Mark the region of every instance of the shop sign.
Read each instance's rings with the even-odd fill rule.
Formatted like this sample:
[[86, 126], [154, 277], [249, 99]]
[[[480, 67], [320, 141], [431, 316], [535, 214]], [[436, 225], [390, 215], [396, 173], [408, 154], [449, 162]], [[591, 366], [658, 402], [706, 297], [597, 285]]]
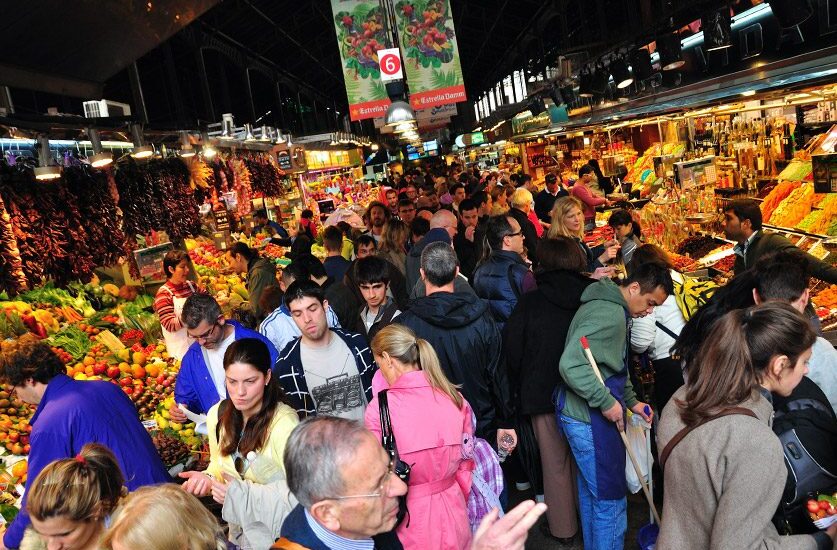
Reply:
[[277, 161], [279, 166], [283, 171], [288, 171], [293, 169], [290, 153], [286, 148], [285, 150], [281, 150], [276, 153], [277, 157]]
[[398, 48], [390, 48], [386, 49], [382, 49], [377, 52], [381, 76], [381, 80], [384, 82], [403, 79], [403, 74], [401, 60]]
[[455, 143], [458, 147], [463, 148], [467, 146], [471, 146], [480, 145], [485, 143], [485, 137], [483, 132], [474, 132], [472, 133], [464, 134], [460, 135], [455, 138]]
[[416, 112], [416, 119], [420, 122], [423, 120], [438, 118], [449, 118], [457, 115], [458, 113], [457, 106], [454, 104], [438, 105], [428, 109], [421, 109]]
[[134, 255], [139, 271], [140, 276], [144, 283], [162, 282], [166, 280], [163, 264], [163, 260], [167, 252], [174, 249], [172, 242], [167, 242], [159, 245], [147, 248], [135, 250]]
[[413, 0], [400, 2], [396, 5], [395, 13], [407, 80], [409, 82], [411, 106], [415, 109], [423, 109], [465, 101], [466, 95], [449, 0]]
[[333, 16], [339, 49], [351, 120], [355, 121], [384, 116], [390, 103], [385, 87], [381, 79], [378, 51], [387, 48], [390, 44], [384, 25], [384, 14], [378, 1], [360, 0], [331, 0]]
[[216, 230], [221, 231], [228, 230], [230, 226], [227, 210], [225, 209], [217, 209], [213, 210], [213, 214], [215, 222]]

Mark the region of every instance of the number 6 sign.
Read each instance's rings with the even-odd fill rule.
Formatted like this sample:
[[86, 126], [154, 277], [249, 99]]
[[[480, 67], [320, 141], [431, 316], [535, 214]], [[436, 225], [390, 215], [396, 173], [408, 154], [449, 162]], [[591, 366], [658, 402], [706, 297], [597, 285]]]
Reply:
[[398, 48], [391, 48], [387, 49], [382, 49], [377, 51], [381, 76], [381, 81], [385, 82], [395, 80], [403, 79], [402, 65], [400, 58], [400, 53]]

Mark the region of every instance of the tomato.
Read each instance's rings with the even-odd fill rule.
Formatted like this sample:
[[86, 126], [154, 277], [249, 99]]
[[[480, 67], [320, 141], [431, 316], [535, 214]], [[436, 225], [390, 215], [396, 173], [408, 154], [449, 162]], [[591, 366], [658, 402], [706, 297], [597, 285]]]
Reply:
[[828, 501], [822, 500], [823, 501], [819, 501], [818, 504], [819, 510], [827, 510], [830, 504]]
[[819, 511], [819, 504], [817, 501], [813, 500], [808, 500], [806, 504], [807, 508], [807, 509], [810, 513], [815, 514]]

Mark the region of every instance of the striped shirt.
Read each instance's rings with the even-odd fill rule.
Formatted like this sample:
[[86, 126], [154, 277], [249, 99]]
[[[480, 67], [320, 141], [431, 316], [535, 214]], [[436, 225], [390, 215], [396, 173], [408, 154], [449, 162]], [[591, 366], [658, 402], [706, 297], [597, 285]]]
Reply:
[[173, 301], [175, 297], [180, 298], [187, 298], [191, 295], [203, 291], [191, 281], [187, 281], [180, 285], [173, 284], [168, 280], [158, 291], [154, 299], [153, 308], [160, 320], [161, 325], [169, 332], [176, 332], [182, 328], [182, 324], [175, 312]]
[[309, 513], [306, 508], [304, 511], [306, 521], [316, 537], [331, 550], [374, 550], [375, 544], [372, 539], [348, 539], [335, 534], [321, 526]]

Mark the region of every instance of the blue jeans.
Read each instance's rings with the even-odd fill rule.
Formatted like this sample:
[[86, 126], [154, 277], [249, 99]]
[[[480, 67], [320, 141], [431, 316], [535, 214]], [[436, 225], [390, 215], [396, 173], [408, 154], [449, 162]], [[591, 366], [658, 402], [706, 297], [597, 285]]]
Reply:
[[591, 425], [559, 414], [559, 424], [570, 446], [578, 467], [577, 481], [581, 522], [585, 550], [621, 550], [624, 546], [624, 540], [627, 528], [627, 498], [616, 500], [598, 500], [597, 495], [597, 488], [594, 445]]

